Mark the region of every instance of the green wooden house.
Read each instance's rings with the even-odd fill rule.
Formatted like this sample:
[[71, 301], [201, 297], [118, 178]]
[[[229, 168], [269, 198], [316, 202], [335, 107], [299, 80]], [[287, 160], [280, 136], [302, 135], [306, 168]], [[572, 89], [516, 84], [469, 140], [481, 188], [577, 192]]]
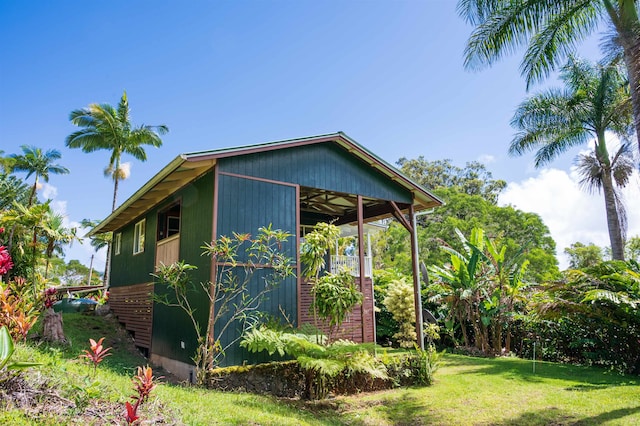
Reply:
[[[356, 281], [365, 296], [362, 306], [357, 307], [343, 327], [342, 336], [361, 342], [375, 341], [375, 324], [371, 275], [365, 238], [367, 223], [394, 216], [408, 229], [417, 247], [413, 225], [416, 212], [440, 205], [441, 201], [403, 175], [396, 169], [342, 133], [247, 146], [183, 154], [173, 160], [93, 230], [90, 234], [113, 232], [110, 278], [110, 305], [117, 318], [132, 334], [138, 347], [149, 355], [153, 362], [187, 379], [193, 369], [191, 358], [196, 350], [196, 337], [189, 319], [179, 309], [153, 303], [151, 296], [156, 289], [151, 274], [160, 263], [168, 264], [181, 259], [197, 267], [193, 279], [203, 282], [210, 280], [216, 267], [208, 256], [201, 256], [203, 243], [234, 232], [254, 234], [259, 227], [270, 225], [295, 235], [284, 249], [297, 263], [297, 276], [277, 287], [260, 309], [278, 316], [282, 308], [296, 324], [312, 322], [309, 313], [310, 296], [309, 288], [300, 277], [299, 246], [306, 228], [322, 221], [350, 227], [360, 243], [350, 259], [332, 259], [332, 263], [350, 264]], [[235, 345], [226, 355], [224, 362], [229, 365], [256, 362], [256, 357]], [[206, 324], [209, 309], [207, 296], [192, 299], [201, 324]], [[414, 280], [418, 289], [417, 257], [413, 248]]]

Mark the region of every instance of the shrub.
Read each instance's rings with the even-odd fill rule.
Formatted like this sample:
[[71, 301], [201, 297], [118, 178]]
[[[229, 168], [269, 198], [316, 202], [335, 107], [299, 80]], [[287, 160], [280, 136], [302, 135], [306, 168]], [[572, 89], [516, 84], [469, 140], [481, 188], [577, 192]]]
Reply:
[[384, 300], [384, 304], [387, 309], [392, 315], [394, 319], [399, 325], [399, 330], [393, 336], [401, 347], [409, 348], [413, 346], [417, 338], [415, 327], [415, 310], [413, 290], [412, 286], [403, 279], [391, 281], [387, 289], [387, 295]]

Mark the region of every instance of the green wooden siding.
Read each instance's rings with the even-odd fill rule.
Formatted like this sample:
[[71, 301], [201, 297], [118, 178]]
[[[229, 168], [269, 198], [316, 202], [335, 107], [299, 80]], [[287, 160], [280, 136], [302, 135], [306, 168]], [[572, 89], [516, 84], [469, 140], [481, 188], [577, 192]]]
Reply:
[[[180, 259], [199, 268], [190, 272], [194, 288], [189, 300], [196, 313], [196, 318], [205, 333], [208, 317], [209, 305], [208, 300], [199, 283], [210, 281], [211, 259], [207, 256], [201, 256], [203, 243], [211, 241], [212, 229], [213, 199], [213, 173], [209, 173], [182, 189], [155, 210], [155, 214], [177, 200], [181, 200], [180, 255]], [[152, 352], [159, 355], [188, 363], [193, 363], [191, 359], [194, 355], [197, 347], [197, 339], [191, 320], [181, 309], [156, 303], [154, 309], [152, 344]], [[155, 289], [158, 295], [166, 294], [167, 289], [156, 283]], [[151, 235], [155, 236], [155, 227]], [[180, 346], [184, 342], [184, 349]]]
[[[150, 275], [154, 268], [155, 254], [155, 233], [157, 218], [155, 211], [151, 211], [133, 221], [116, 233], [121, 232], [122, 236], [120, 254], [115, 255], [115, 247], [112, 247], [112, 261], [110, 281], [110, 286], [117, 287], [151, 282], [152, 278]], [[135, 224], [143, 219], [146, 219], [145, 230], [144, 252], [133, 255], [133, 250], [134, 232]]]
[[412, 203], [412, 196], [410, 192], [384, 175], [335, 144], [323, 143], [277, 150], [220, 159], [219, 166], [221, 171], [269, 179], [297, 184], [303, 186], [380, 199], [406, 203]]
[[[285, 230], [293, 235], [283, 247], [284, 252], [295, 261], [297, 257], [296, 228], [296, 187], [221, 175], [219, 179], [219, 206], [217, 235], [230, 235], [234, 232], [256, 234], [258, 228], [271, 224], [273, 228]], [[268, 298], [262, 303], [260, 310], [277, 317], [281, 316], [280, 309], [281, 307], [294, 322], [297, 314], [297, 281], [293, 276], [269, 293]], [[227, 350], [223, 365], [234, 365], [246, 362], [252, 363], [267, 359], [261, 355], [250, 354], [236, 344]], [[250, 293], [255, 294], [262, 285], [264, 275], [268, 270], [255, 272], [249, 285]], [[219, 337], [223, 347], [237, 336], [238, 328], [232, 326], [225, 335]], [[226, 318], [221, 318], [220, 324], [226, 323]], [[237, 268], [241, 277], [243, 276], [241, 268]]]

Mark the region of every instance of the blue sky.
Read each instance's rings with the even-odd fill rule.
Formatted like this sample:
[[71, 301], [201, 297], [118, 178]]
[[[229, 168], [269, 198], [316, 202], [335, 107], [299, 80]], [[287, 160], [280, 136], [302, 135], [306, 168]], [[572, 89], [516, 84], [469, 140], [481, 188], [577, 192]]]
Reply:
[[[69, 112], [94, 102], [117, 104], [124, 89], [128, 94], [134, 124], [166, 124], [170, 129], [161, 149], [149, 149], [147, 163], [132, 161], [130, 177], [120, 186], [120, 204], [179, 153], [241, 145], [342, 131], [392, 164], [401, 157], [449, 158], [459, 165], [480, 158], [497, 177], [511, 182], [508, 203], [530, 202], [536, 210], [532, 192], [548, 191], [559, 179], [531, 168], [531, 156], [512, 159], [505, 153], [513, 132], [508, 123], [516, 106], [526, 97], [525, 84], [518, 71], [520, 55], [514, 55], [481, 72], [468, 72], [463, 69], [463, 49], [472, 28], [456, 15], [454, 0], [396, 1], [302, 1], [158, 1], [70, 2], [0, 2], [0, 150], [15, 154], [23, 144], [62, 151], [61, 163], [72, 171], [67, 176], [53, 176], [39, 197], [51, 197], [72, 223], [85, 218], [103, 218], [110, 212], [112, 182], [102, 176], [108, 152], [88, 154], [66, 148], [64, 138], [75, 129], [68, 120]], [[551, 166], [570, 178], [571, 153]], [[598, 60], [596, 43], [592, 41], [583, 50], [583, 54]], [[603, 216], [581, 225], [586, 231], [605, 224]], [[88, 264], [89, 251], [75, 247], [72, 255]], [[601, 237], [576, 236], [602, 245]]]

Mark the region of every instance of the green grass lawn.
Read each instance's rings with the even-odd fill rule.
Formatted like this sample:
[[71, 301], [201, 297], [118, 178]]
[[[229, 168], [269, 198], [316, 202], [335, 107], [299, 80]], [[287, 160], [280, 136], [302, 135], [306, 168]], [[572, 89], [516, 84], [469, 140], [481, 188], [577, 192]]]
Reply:
[[[425, 388], [409, 388], [337, 398], [316, 402], [293, 401], [240, 393], [224, 393], [164, 383], [155, 389], [149, 402], [141, 411], [143, 418], [150, 422], [160, 419], [170, 423], [194, 425], [226, 424], [251, 425], [565, 425], [640, 425], [640, 379], [635, 376], [623, 376], [598, 369], [537, 362], [534, 375], [531, 361], [509, 358], [485, 359], [454, 355], [445, 355], [433, 386]], [[52, 348], [44, 344], [19, 345], [18, 360], [36, 359], [44, 364], [27, 372], [30, 380], [44, 382], [62, 397], [86, 405], [89, 410], [103, 410], [93, 424], [119, 424], [124, 404], [131, 395], [131, 376], [137, 365], [143, 365], [146, 361], [128, 349], [128, 345], [121, 332], [114, 333], [115, 324], [99, 318], [65, 314], [65, 332], [72, 345]], [[78, 410], [69, 409], [60, 413], [37, 414], [38, 409], [29, 411], [5, 409], [0, 411], [0, 424], [74, 424]], [[95, 339], [107, 335], [105, 343], [113, 348], [114, 355], [107, 358], [93, 379], [87, 366], [76, 358], [90, 337]]]

